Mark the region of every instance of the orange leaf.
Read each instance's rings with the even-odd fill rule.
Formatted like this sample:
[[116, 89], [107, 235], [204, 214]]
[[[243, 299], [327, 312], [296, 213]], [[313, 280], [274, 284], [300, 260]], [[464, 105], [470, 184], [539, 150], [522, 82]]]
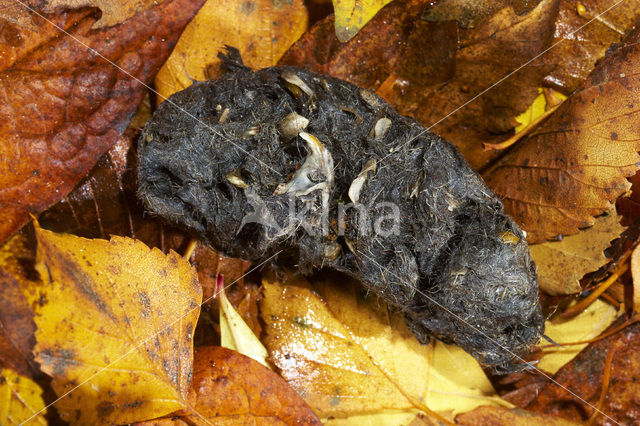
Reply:
[[307, 28], [307, 11], [302, 0], [290, 0], [286, 1], [266, 0], [241, 1], [233, 0], [208, 0], [192, 22], [188, 25], [173, 52], [158, 74], [156, 81], [157, 90], [164, 98], [191, 85], [193, 80], [203, 80], [217, 76], [220, 71], [220, 60], [217, 55], [227, 44], [239, 50], [246, 65], [255, 68], [263, 68], [274, 65], [294, 41], [298, 39]]
[[112, 423], [126, 423], [153, 418], [187, 407], [186, 399], [191, 375], [193, 332], [200, 311], [201, 291], [195, 272], [188, 262], [174, 252], [165, 255], [129, 238], [117, 237], [108, 240], [90, 240], [69, 235], [56, 234], [37, 227], [38, 250], [36, 267], [44, 281], [36, 308], [37, 344], [34, 352], [42, 370], [53, 377], [52, 386], [59, 396], [66, 395], [56, 405], [63, 420], [81, 424]]
[[640, 60], [640, 31], [636, 30], [625, 43], [601, 62], [581, 87], [533, 134], [521, 142], [483, 175], [488, 184], [504, 202], [506, 212], [527, 231], [529, 242], [540, 242], [561, 235], [569, 235], [594, 224], [594, 217], [607, 209], [616, 198], [626, 192], [631, 187], [626, 178], [634, 174], [640, 163], [640, 157], [637, 152], [640, 148], [640, 106], [637, 95], [640, 90], [640, 75], [638, 71]]
[[[4, 216], [0, 226], [0, 243], [28, 221], [29, 213], [39, 212], [67, 194], [80, 179], [120, 136], [144, 94], [144, 88], [135, 78], [148, 83], [164, 60], [183, 27], [199, 7], [203, 0], [169, 0], [139, 13], [119, 25], [95, 30], [90, 29], [97, 20], [95, 10], [61, 11], [40, 18], [34, 15], [36, 30], [24, 29], [8, 21], [0, 20], [4, 37], [0, 42], [0, 70], [2, 74], [0, 85], [0, 207]], [[62, 35], [46, 19], [65, 29], [73, 36]], [[123, 72], [95, 54], [94, 50], [119, 66]]]
[[456, 424], [468, 426], [480, 426], [484, 425], [501, 426], [567, 426], [578, 425], [578, 423], [555, 417], [543, 414], [532, 414], [520, 409], [507, 409], [503, 407], [481, 406], [470, 412], [456, 416]]

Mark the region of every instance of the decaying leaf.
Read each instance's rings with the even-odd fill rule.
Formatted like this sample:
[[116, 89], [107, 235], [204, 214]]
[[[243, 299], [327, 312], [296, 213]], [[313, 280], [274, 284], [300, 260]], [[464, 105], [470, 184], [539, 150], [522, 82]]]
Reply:
[[626, 227], [620, 225], [618, 216], [614, 210], [610, 210], [607, 215], [601, 216], [596, 219], [594, 226], [574, 235], [566, 237], [561, 241], [553, 241], [530, 246], [530, 251], [538, 269], [538, 281], [540, 289], [551, 295], [566, 295], [582, 291], [579, 281], [585, 274], [595, 271], [608, 261], [603, 252], [610, 246], [611, 241], [619, 237]]
[[161, 96], [160, 100], [191, 85], [194, 79], [200, 81], [216, 77], [220, 71], [220, 61], [217, 54], [227, 45], [235, 47], [241, 52], [244, 63], [253, 68], [262, 68], [275, 65], [287, 49], [300, 37], [307, 27], [307, 12], [302, 0], [252, 0], [248, 1], [226, 0], [208, 0], [194, 19], [186, 28], [173, 52], [156, 77], [156, 88]]
[[598, 299], [578, 315], [570, 318], [555, 316], [546, 321], [545, 328], [545, 334], [560, 345], [543, 349], [544, 354], [537, 364], [537, 368], [554, 375], [558, 370], [577, 356], [579, 352], [585, 348], [588, 344], [563, 346], [562, 344], [589, 340], [597, 337], [614, 322], [618, 314], [617, 310], [609, 304]]
[[23, 425], [48, 425], [45, 417], [46, 411], [44, 402], [41, 395], [43, 390], [34, 382], [28, 378], [19, 375], [9, 369], [0, 369], [0, 424], [4, 426]]
[[636, 313], [640, 313], [640, 245], [633, 250], [630, 261], [631, 263], [631, 270], [633, 282], [633, 311]]
[[544, 414], [533, 414], [520, 409], [508, 409], [501, 407], [481, 406], [472, 411], [456, 416], [456, 424], [467, 426], [482, 426], [486, 425], [499, 426], [577, 426], [578, 423]]
[[545, 77], [545, 84], [561, 91], [566, 94], [573, 92], [587, 77], [598, 60], [602, 58], [611, 45], [620, 42], [623, 37], [634, 25], [640, 15], [640, 1], [636, 0], [613, 1], [609, 0], [581, 0], [579, 1], [562, 1], [555, 25], [555, 30], [553, 43], [554, 47], [545, 54], [542, 59], [544, 63], [551, 64], [555, 66], [552, 72]]
[[[580, 422], [587, 420], [594, 412], [594, 406], [599, 406], [605, 370], [609, 369], [608, 389], [602, 405], [598, 407], [600, 411], [595, 419], [594, 425], [613, 424], [612, 418], [619, 424], [637, 424], [640, 419], [640, 412], [638, 408], [638, 396], [640, 392], [640, 325], [636, 323], [605, 339], [592, 343], [571, 362], [558, 371], [554, 377], [555, 383], [550, 382], [538, 392], [537, 398], [530, 404], [524, 408], [532, 412], [542, 413]], [[611, 364], [606, 368], [606, 359], [611, 350]], [[610, 328], [621, 324], [625, 318], [619, 318]], [[574, 394], [569, 393], [566, 389], [570, 389]]]
[[390, 314], [382, 302], [373, 296], [365, 297], [355, 282], [342, 282], [338, 285], [323, 283], [315, 291], [304, 281], [287, 275], [282, 278], [269, 277], [263, 281], [264, 298], [261, 304], [261, 314], [266, 324], [266, 344], [272, 359], [284, 377], [322, 417], [348, 418], [352, 416], [415, 413], [416, 409], [432, 410], [449, 414], [469, 410], [481, 404], [500, 403], [491, 385], [476, 361], [459, 348], [438, 343], [421, 346], [411, 334], [397, 314]]
[[31, 266], [35, 258], [35, 252], [27, 244], [25, 236], [20, 233], [10, 238], [0, 249], [0, 368], [9, 367], [21, 376], [33, 377], [32, 362], [33, 358], [32, 351], [35, 341], [34, 335], [36, 328], [33, 318], [33, 311], [22, 291], [31, 292], [38, 284], [37, 276]]
[[335, 19], [335, 28], [337, 39], [344, 43], [349, 40], [384, 6], [393, 0], [333, 0]]
[[606, 210], [616, 198], [627, 191], [631, 185], [625, 178], [634, 174], [640, 163], [640, 137], [639, 105], [637, 98], [640, 82], [638, 67], [640, 55], [640, 30], [636, 30], [628, 40], [600, 63], [581, 87], [550, 117], [531, 135], [503, 157], [483, 175], [489, 185], [504, 202], [506, 211], [527, 231], [529, 242], [540, 242], [562, 235], [569, 235], [594, 224], [594, 217]]
[[192, 363], [193, 331], [198, 317], [201, 291], [196, 274], [188, 262], [174, 252], [165, 255], [156, 249], [150, 249], [142, 243], [124, 237], [114, 237], [110, 240], [90, 240], [69, 235], [56, 234], [36, 227], [38, 250], [36, 267], [44, 282], [38, 292], [30, 297], [36, 299], [36, 359], [41, 365], [42, 370], [53, 377], [52, 387], [60, 397], [73, 390], [55, 405], [64, 420], [80, 424], [125, 423], [152, 418], [185, 408]]
[[[198, 413], [212, 424], [221, 425], [252, 424], [280, 424], [319, 425], [320, 421], [304, 400], [278, 375], [256, 361], [238, 353], [222, 347], [204, 347], [197, 350], [195, 354], [192, 386], [189, 396], [189, 400]], [[192, 415], [191, 419], [197, 424], [201, 424], [198, 417]]]
[[42, 10], [47, 13], [55, 13], [57, 8], [74, 9], [85, 7], [96, 7], [100, 9], [101, 13], [100, 19], [95, 22], [92, 28], [101, 28], [119, 24], [139, 12], [149, 8], [166, 0], [46, 0], [45, 4]]
[[[37, 18], [37, 31], [30, 31], [4, 21], [0, 52], [7, 53], [7, 59], [0, 62], [2, 75], [0, 97], [0, 207], [4, 215], [0, 226], [0, 241], [4, 241], [8, 236], [27, 222], [30, 213], [41, 211], [67, 194], [80, 179], [120, 136], [144, 94], [144, 88], [138, 80], [148, 83], [165, 59], [183, 27], [199, 7], [203, 0], [168, 0], [141, 12], [118, 25], [95, 30], [90, 29], [97, 19], [94, 8], [67, 12], [61, 11], [43, 17], [68, 31], [70, 35], [62, 37], [49, 21]], [[113, 66], [94, 52], [98, 52], [118, 66]]]

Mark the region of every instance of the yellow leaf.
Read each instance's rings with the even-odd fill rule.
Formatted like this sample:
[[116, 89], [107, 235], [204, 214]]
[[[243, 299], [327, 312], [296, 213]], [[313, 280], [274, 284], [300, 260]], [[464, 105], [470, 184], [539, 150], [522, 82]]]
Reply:
[[335, 25], [336, 35], [340, 42], [345, 42], [351, 39], [369, 20], [375, 16], [378, 11], [393, 0], [333, 0], [335, 19]]
[[631, 257], [630, 264], [631, 262], [631, 271], [633, 283], [633, 309], [636, 314], [640, 313], [640, 246], [637, 246], [633, 251]]
[[157, 75], [155, 83], [161, 99], [192, 85], [192, 79], [201, 81], [219, 74], [220, 61], [217, 55], [227, 44], [240, 50], [244, 64], [255, 69], [273, 66], [292, 44], [303, 34], [307, 27], [308, 13], [302, 0], [254, 0], [248, 1], [226, 0], [208, 0], [196, 16], [185, 29], [171, 55]]
[[551, 295], [567, 295], [581, 291], [579, 280], [586, 274], [594, 271], [609, 261], [604, 255], [603, 251], [610, 246], [611, 241], [619, 237], [626, 228], [620, 225], [617, 213], [612, 209], [608, 215], [598, 217], [593, 227], [584, 230], [577, 234], [566, 237], [561, 241], [547, 242], [530, 246], [531, 255], [537, 266], [539, 285], [540, 289]]
[[360, 294], [362, 289], [352, 282], [330, 284], [326, 282], [320, 282], [314, 292], [306, 282], [287, 276], [281, 280], [270, 277], [263, 281], [264, 298], [261, 304], [261, 313], [266, 324], [267, 337], [265, 342], [274, 362], [280, 369], [284, 377], [322, 417], [348, 418], [365, 414], [415, 414], [416, 409], [440, 411], [452, 414], [472, 409], [483, 404], [504, 402], [498, 398], [478, 363], [461, 349], [440, 343], [421, 346], [406, 327], [400, 315], [391, 313], [380, 300], [371, 296], [364, 298]]
[[193, 331], [198, 318], [202, 296], [196, 273], [187, 261], [172, 251], [167, 255], [130, 238], [114, 237], [109, 241], [97, 239], [92, 240], [47, 231], [35, 226], [38, 243], [36, 268], [42, 277], [39, 301], [35, 304], [37, 329], [35, 355], [43, 371], [53, 377], [52, 387], [59, 396], [66, 395], [56, 405], [63, 420], [79, 424], [127, 423], [154, 418], [185, 408], [192, 366], [193, 346]]
[[44, 401], [41, 396], [42, 392], [41, 388], [33, 381], [25, 377], [19, 375], [9, 369], [0, 369], [0, 425], [6, 426], [15, 425], [46, 425], [47, 423], [44, 417], [46, 413]]
[[[604, 301], [598, 299], [581, 313], [569, 319], [557, 316], [547, 321], [545, 325], [545, 334], [551, 339], [559, 344], [575, 342], [592, 339], [600, 335], [617, 317], [616, 309]], [[553, 347], [544, 350], [545, 354], [537, 365], [538, 368], [553, 375], [563, 366], [573, 359], [587, 344]]]
[[[536, 121], [539, 117], [543, 116], [547, 110], [556, 106], [562, 101], [566, 100], [567, 96], [551, 89], [546, 89], [538, 88], [538, 95], [526, 111], [516, 117], [516, 121], [520, 124], [515, 129], [515, 133], [519, 133], [532, 123]], [[547, 100], [547, 96], [551, 97], [555, 101], [550, 104]], [[546, 93], [542, 90], [546, 90]]]
[[230, 303], [224, 291], [220, 291], [218, 297], [220, 308], [220, 322], [221, 346], [233, 350], [249, 357], [259, 362], [270, 369], [271, 367], [266, 359], [268, 355], [267, 349], [254, 334], [250, 327], [246, 324], [240, 315]]

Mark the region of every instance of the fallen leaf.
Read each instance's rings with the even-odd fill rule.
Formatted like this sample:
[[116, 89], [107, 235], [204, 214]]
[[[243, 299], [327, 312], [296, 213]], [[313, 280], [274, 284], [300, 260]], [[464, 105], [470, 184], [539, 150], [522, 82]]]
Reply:
[[71, 9], [78, 9], [84, 7], [96, 7], [100, 9], [101, 13], [100, 19], [95, 22], [92, 28], [101, 28], [119, 24], [139, 12], [149, 8], [166, 0], [47, 0], [42, 10], [46, 13], [55, 13], [56, 9], [60, 8]]
[[640, 246], [637, 246], [633, 251], [631, 257], [631, 271], [633, 283], [633, 311], [636, 313], [640, 313]]
[[338, 285], [330, 285], [326, 282], [319, 283], [315, 292], [306, 282], [288, 275], [279, 280], [272, 276], [263, 280], [264, 298], [261, 303], [261, 314], [266, 324], [266, 345], [273, 361], [289, 384], [300, 393], [322, 418], [348, 418], [352, 416], [415, 413], [416, 409], [446, 412], [447, 415], [471, 409], [481, 404], [500, 403], [490, 383], [475, 360], [459, 348], [439, 343], [421, 345], [404, 325], [401, 315], [389, 313], [383, 303], [372, 296], [363, 299], [363, 290], [352, 282], [342, 282]]
[[[610, 379], [604, 404], [600, 408], [609, 418], [600, 413], [593, 423], [597, 425], [612, 424], [614, 419], [617, 424], [637, 424], [640, 419], [640, 410], [638, 410], [638, 396], [640, 392], [640, 325], [636, 323], [609, 337], [590, 344], [573, 361], [566, 365], [553, 377], [555, 382], [550, 382], [540, 390], [535, 400], [525, 408], [529, 411], [551, 415], [574, 421], [582, 422], [590, 417], [598, 403], [603, 384], [604, 367], [608, 351], [615, 349], [610, 370]], [[621, 324], [625, 318], [619, 318], [610, 328]], [[573, 394], [569, 393], [566, 389], [572, 390]]]
[[547, 52], [542, 59], [545, 63], [555, 65], [553, 71], [544, 79], [545, 85], [556, 88], [564, 93], [569, 94], [579, 87], [593, 69], [597, 61], [602, 58], [609, 47], [621, 41], [623, 37], [634, 25], [640, 15], [640, 0], [627, 0], [620, 2], [608, 0], [581, 0], [579, 1], [562, 1], [555, 25], [555, 30], [553, 43], [554, 47]]
[[456, 424], [471, 426], [478, 425], [488, 425], [497, 426], [501, 425], [508, 426], [568, 426], [577, 425], [578, 423], [555, 417], [543, 414], [533, 414], [518, 408], [514, 409], [508, 409], [503, 407], [481, 406], [472, 411], [456, 416]]
[[604, 250], [610, 246], [611, 241], [619, 237], [625, 229], [619, 222], [619, 218], [614, 209], [610, 210], [608, 214], [597, 218], [593, 226], [575, 235], [568, 236], [559, 241], [553, 241], [529, 246], [531, 255], [538, 269], [538, 281], [540, 289], [551, 295], [566, 295], [580, 292], [582, 288], [579, 281], [585, 274], [595, 271], [609, 261], [604, 255]]
[[307, 12], [302, 0], [208, 0], [194, 19], [186, 28], [175, 49], [158, 74], [155, 83], [161, 100], [191, 85], [194, 80], [204, 80], [215, 77], [220, 71], [220, 60], [217, 55], [227, 45], [235, 47], [239, 50], [246, 65], [257, 69], [275, 65], [287, 49], [300, 37], [307, 27]]
[[636, 172], [640, 159], [637, 152], [640, 147], [637, 93], [640, 88], [640, 77], [636, 69], [640, 53], [640, 31], [636, 31], [625, 43], [601, 62], [581, 87], [558, 108], [532, 135], [521, 141], [483, 175], [488, 184], [503, 201], [507, 213], [526, 231], [530, 242], [541, 242], [558, 236], [575, 234], [581, 229], [595, 224], [594, 217], [605, 211], [617, 197], [626, 192], [630, 186], [626, 178]]
[[37, 369], [32, 363], [33, 359], [32, 350], [35, 343], [34, 335], [36, 326], [33, 320], [34, 313], [23, 293], [23, 289], [32, 293], [37, 284], [37, 275], [31, 266], [35, 258], [35, 252], [28, 247], [25, 236], [21, 234], [16, 234], [7, 241], [0, 249], [0, 288], [2, 292], [0, 299], [0, 368], [8, 367], [18, 374], [32, 378], [34, 373]]
[[[142, 12], [118, 25], [96, 30], [90, 28], [97, 21], [95, 10], [61, 11], [36, 19], [38, 31], [24, 32], [13, 24], [6, 24], [0, 44], [0, 52], [9, 52], [10, 62], [0, 62], [2, 74], [0, 102], [0, 206], [5, 218], [0, 224], [0, 243], [29, 220], [29, 214], [41, 211], [67, 194], [77, 182], [117, 140], [144, 95], [144, 88], [140, 81], [148, 83], [168, 54], [183, 27], [200, 6], [202, 0], [168, 0]], [[70, 36], [61, 36], [58, 30], [52, 31], [46, 19], [67, 29]], [[93, 52], [98, 52], [120, 68], [115, 67]], [[29, 50], [11, 47], [15, 44], [29, 46]], [[6, 27], [12, 29], [14, 37], [8, 39]], [[34, 35], [41, 30], [47, 36]]]
[[544, 348], [544, 354], [536, 366], [547, 373], [554, 374], [562, 367], [575, 358], [588, 344], [563, 346], [563, 344], [588, 340], [596, 338], [614, 322], [618, 314], [617, 310], [609, 304], [598, 299], [581, 313], [571, 318], [555, 316], [545, 322], [545, 334], [552, 340], [561, 346]]
[[335, 30], [337, 38], [341, 42], [346, 42], [352, 38], [362, 27], [364, 27], [378, 11], [393, 0], [333, 0], [335, 19]]
[[221, 278], [218, 287], [218, 299], [220, 308], [220, 324], [221, 346], [232, 350], [249, 357], [259, 362], [266, 367], [270, 368], [267, 360], [268, 354], [267, 350], [227, 299], [224, 289], [224, 284]]
[[40, 303], [36, 305], [37, 342], [35, 353], [43, 371], [53, 377], [52, 387], [62, 399], [55, 405], [63, 420], [81, 424], [124, 423], [149, 419], [185, 408], [192, 364], [193, 330], [198, 319], [201, 291], [195, 272], [188, 262], [174, 252], [167, 255], [128, 238], [114, 237], [110, 240], [90, 240], [70, 235], [56, 234], [37, 227], [38, 251], [36, 268], [44, 281], [40, 290]]
[[[204, 347], [197, 350], [195, 354], [192, 387], [188, 397], [197, 411], [212, 424], [220, 425], [251, 424], [282, 424], [319, 425], [320, 421], [304, 400], [278, 375], [251, 358], [222, 347]], [[194, 422], [201, 419], [193, 416], [189, 416]]]
[[41, 395], [43, 390], [34, 382], [28, 378], [19, 375], [9, 369], [0, 369], [0, 424], [7, 426], [14, 425], [48, 425], [45, 417], [46, 411], [44, 402]]

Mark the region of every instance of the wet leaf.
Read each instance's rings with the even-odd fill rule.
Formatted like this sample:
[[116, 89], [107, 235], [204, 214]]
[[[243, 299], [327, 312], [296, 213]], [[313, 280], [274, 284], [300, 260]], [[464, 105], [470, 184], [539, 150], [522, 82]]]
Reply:
[[378, 11], [393, 0], [333, 0], [335, 19], [335, 27], [336, 35], [339, 41], [345, 42], [351, 39]]
[[7, 241], [0, 249], [0, 287], [2, 294], [0, 298], [0, 368], [8, 367], [18, 374], [32, 378], [34, 373], [32, 349], [35, 344], [35, 334], [36, 326], [33, 320], [34, 313], [22, 291], [32, 292], [39, 285], [37, 275], [32, 267], [35, 257], [35, 253], [27, 244], [25, 236], [21, 234], [16, 234]]
[[137, 13], [146, 9], [165, 0], [75, 0], [47, 0], [43, 10], [47, 13], [55, 13], [57, 8], [76, 9], [83, 7], [96, 7], [100, 9], [101, 13], [100, 19], [93, 25], [93, 28], [101, 28], [119, 24]]
[[[251, 358], [222, 347], [204, 347], [197, 350], [195, 354], [192, 388], [189, 394], [190, 401], [197, 411], [212, 424], [220, 425], [243, 424], [284, 424], [319, 425], [320, 421], [311, 409], [297, 393], [278, 375]], [[190, 417], [194, 422], [201, 419]]]
[[529, 242], [540, 242], [562, 235], [569, 235], [594, 224], [594, 217], [605, 211], [617, 197], [626, 192], [631, 185], [625, 178], [634, 174], [640, 161], [637, 151], [640, 147], [637, 93], [640, 88], [640, 78], [637, 71], [640, 55], [640, 31], [636, 31], [629, 40], [600, 63], [581, 87], [527, 139], [523, 140], [484, 174], [485, 180], [503, 201], [507, 212], [527, 231]]
[[608, 0], [581, 0], [579, 1], [562, 1], [555, 25], [554, 39], [553, 43], [555, 47], [545, 54], [542, 59], [545, 63], [555, 65], [554, 69], [545, 79], [545, 84], [568, 94], [577, 89], [593, 69], [597, 61], [602, 58], [609, 47], [621, 41], [623, 37], [634, 25], [640, 15], [640, 0], [627, 0], [620, 2], [616, 2]]
[[[558, 371], [554, 378], [557, 383], [549, 383], [539, 391], [536, 399], [525, 408], [530, 411], [551, 415], [579, 422], [587, 420], [594, 411], [593, 406], [597, 406], [602, 391], [606, 357], [609, 351], [613, 350], [612, 362], [609, 369], [610, 375], [606, 397], [603, 404], [599, 409], [620, 424], [636, 424], [640, 419], [638, 408], [638, 396], [640, 392], [640, 325], [636, 323], [613, 335], [602, 340], [592, 343], [571, 362]], [[600, 413], [593, 423], [598, 425], [614, 423]], [[624, 318], [619, 318], [611, 327], [621, 324]], [[570, 394], [566, 389], [570, 389], [575, 395]]]
[[536, 366], [540, 369], [554, 375], [559, 369], [571, 361], [588, 344], [564, 346], [561, 344], [589, 340], [597, 337], [613, 323], [618, 315], [617, 310], [609, 304], [598, 299], [579, 314], [570, 318], [556, 316], [546, 321], [545, 326], [545, 334], [561, 346], [544, 348], [544, 354]]
[[631, 271], [633, 283], [633, 311], [636, 313], [640, 313], [640, 245], [633, 250], [631, 257]]
[[462, 412], [483, 404], [500, 402], [483, 372], [475, 360], [459, 348], [440, 343], [421, 345], [404, 325], [401, 315], [389, 313], [383, 303], [374, 297], [363, 297], [363, 290], [352, 282], [318, 283], [317, 293], [305, 282], [288, 275], [282, 278], [269, 277], [263, 281], [264, 298], [261, 304], [261, 314], [266, 324], [267, 336], [265, 342], [273, 361], [289, 384], [304, 396], [305, 400], [323, 417], [348, 418], [352, 416], [415, 413], [417, 409], [440, 411], [450, 413]]
[[508, 409], [501, 407], [481, 406], [470, 412], [456, 416], [456, 424], [471, 426], [480, 425], [505, 426], [566, 426], [577, 425], [578, 423], [555, 417], [543, 414], [533, 414], [520, 409]]
[[307, 28], [307, 12], [302, 0], [248, 0], [244, 1], [228, 0], [208, 0], [192, 22], [188, 25], [173, 52], [158, 74], [156, 81], [156, 87], [161, 96], [166, 97], [191, 85], [194, 80], [203, 80], [216, 77], [220, 71], [220, 61], [217, 55], [227, 44], [239, 49], [245, 64], [254, 68], [262, 68], [274, 65], [294, 41], [298, 39]]
[[618, 216], [614, 210], [610, 210], [608, 214], [597, 218], [593, 227], [587, 229], [577, 234], [566, 237], [561, 241], [554, 241], [530, 246], [531, 255], [538, 269], [538, 280], [540, 289], [551, 295], [567, 295], [582, 291], [579, 281], [585, 274], [596, 270], [608, 262], [603, 252], [610, 246], [611, 241], [619, 237], [625, 228], [620, 225]]
[[[161, 4], [139, 13], [119, 25], [95, 30], [90, 29], [97, 20], [95, 10], [59, 11], [44, 17], [69, 31], [70, 36], [60, 37], [59, 32], [43, 19], [35, 18], [37, 31], [30, 31], [7, 21], [3, 23], [3, 38], [0, 42], [2, 81], [0, 100], [0, 206], [5, 218], [0, 224], [0, 241], [4, 241], [8, 236], [27, 222], [29, 213], [41, 211], [66, 195], [78, 181], [115, 142], [123, 131], [144, 94], [144, 89], [138, 80], [149, 82], [167, 56], [182, 28], [200, 6], [201, 0], [167, 0]], [[120, 69], [108, 63], [93, 51], [99, 52]]]
[[41, 395], [43, 390], [34, 382], [28, 378], [19, 375], [9, 369], [0, 369], [0, 424], [7, 426], [16, 425], [47, 425], [47, 421], [44, 417], [46, 413], [44, 402]]
[[52, 385], [59, 397], [75, 388], [56, 405], [63, 420], [84, 424], [107, 423], [125, 423], [152, 418], [185, 408], [192, 364], [193, 330], [198, 317], [201, 292], [195, 272], [188, 262], [172, 251], [167, 255], [128, 238], [114, 237], [110, 240], [90, 240], [69, 235], [57, 234], [37, 228], [38, 248], [37, 269], [44, 281], [40, 291], [40, 299], [45, 301], [36, 306], [37, 342], [35, 353], [42, 370], [53, 377]]

